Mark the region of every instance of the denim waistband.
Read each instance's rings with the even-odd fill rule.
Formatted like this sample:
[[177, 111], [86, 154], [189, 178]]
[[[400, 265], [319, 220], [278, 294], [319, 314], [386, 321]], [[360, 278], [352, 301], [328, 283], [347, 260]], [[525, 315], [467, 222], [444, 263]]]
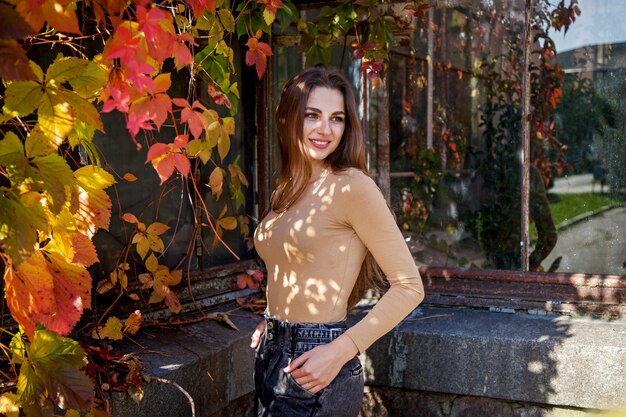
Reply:
[[267, 347], [271, 349], [284, 349], [293, 354], [300, 354], [312, 349], [317, 346], [327, 344], [334, 340], [346, 331], [347, 325], [345, 321], [326, 323], [312, 323], [288, 322], [270, 317], [266, 317], [266, 334], [265, 338]]

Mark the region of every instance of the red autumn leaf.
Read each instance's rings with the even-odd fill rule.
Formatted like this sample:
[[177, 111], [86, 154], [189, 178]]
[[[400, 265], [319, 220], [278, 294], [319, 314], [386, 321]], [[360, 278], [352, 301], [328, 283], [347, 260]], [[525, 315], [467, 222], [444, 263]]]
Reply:
[[222, 92], [216, 89], [213, 85], [209, 85], [208, 88], [208, 92], [211, 97], [216, 104], [221, 105], [225, 105], [228, 109], [232, 109], [232, 104], [226, 95]]
[[249, 67], [253, 65], [256, 67], [256, 71], [259, 78], [261, 78], [264, 73], [266, 69], [267, 63], [267, 56], [272, 56], [273, 54], [271, 47], [267, 44], [263, 42], [259, 42], [257, 38], [250, 38], [247, 43], [249, 49], [246, 53], [246, 63]]
[[151, 146], [148, 152], [146, 163], [151, 161], [161, 180], [161, 184], [169, 178], [173, 174], [175, 167], [179, 173], [185, 177], [190, 173], [190, 163], [188, 159], [184, 154], [180, 153], [180, 150], [186, 147], [188, 142], [187, 135], [180, 135], [175, 138], [173, 143], [169, 144], [157, 143]]
[[109, 112], [115, 109], [121, 112], [125, 113], [129, 111], [130, 95], [127, 90], [109, 86], [107, 90], [110, 98], [104, 103], [102, 110], [103, 113]]
[[173, 24], [173, 20], [172, 15], [157, 7], [153, 7], [149, 9], [138, 5], [137, 10], [137, 21], [139, 24], [138, 29], [143, 32], [148, 46], [150, 56], [160, 63], [172, 55], [172, 49], [176, 41], [176, 33]]
[[167, 94], [156, 94], [156, 95], [139, 100], [131, 105], [130, 112], [141, 114], [147, 118], [147, 120], [152, 120], [157, 129], [159, 129], [167, 119], [168, 114], [172, 112], [171, 99]]
[[11, 266], [6, 268], [4, 277], [6, 289], [6, 299], [13, 316], [24, 329], [27, 335], [32, 338], [38, 322], [63, 336], [68, 334], [81, 316], [84, 308], [90, 308], [91, 277], [84, 267], [70, 264], [60, 255], [50, 252], [44, 257], [41, 251], [37, 251], [32, 256], [21, 263], [15, 269]]
[[138, 178], [133, 174], [129, 172], [128, 172], [123, 175], [123, 179], [124, 179], [129, 182], [134, 182], [138, 180]]
[[194, 16], [197, 19], [203, 15], [204, 11], [208, 10], [213, 13], [215, 13], [217, 0], [184, 0], [192, 8]]
[[185, 66], [193, 64], [194, 60], [192, 55], [188, 47], [184, 44], [180, 42], [175, 42], [173, 45], [173, 49], [172, 54], [174, 58], [175, 68], [180, 69]]
[[[127, 127], [133, 138], [138, 134], [140, 130], [153, 130], [154, 128], [149, 121], [151, 120], [149, 115], [140, 111], [134, 111], [131, 109], [128, 114], [127, 121]], [[138, 149], [140, 146], [138, 143]]]
[[208, 122], [206, 118], [203, 113], [197, 112], [190, 108], [184, 108], [181, 113], [181, 122], [187, 123], [189, 127], [189, 130], [196, 139], [201, 135], [203, 130], [208, 128]]
[[134, 60], [137, 53], [137, 48], [142, 38], [139, 37], [123, 24], [119, 24], [116, 28], [114, 35], [106, 44], [104, 53], [104, 57], [108, 59], [120, 58], [124, 62], [126, 62]]

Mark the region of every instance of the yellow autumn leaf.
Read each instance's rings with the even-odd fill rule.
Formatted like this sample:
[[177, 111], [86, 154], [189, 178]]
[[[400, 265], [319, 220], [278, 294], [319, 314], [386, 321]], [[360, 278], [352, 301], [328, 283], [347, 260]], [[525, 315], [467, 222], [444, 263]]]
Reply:
[[166, 225], [162, 223], [156, 222], [154, 222], [147, 228], [146, 233], [152, 235], [157, 236], [162, 234], [166, 231], [169, 230], [169, 226]]
[[229, 230], [233, 230], [237, 228], [237, 220], [236, 218], [232, 216], [227, 216], [229, 217], [225, 217], [218, 220], [219, 225], [224, 229]]
[[146, 260], [145, 261], [145, 265], [147, 270], [152, 273], [154, 274], [157, 270], [159, 266], [158, 261], [155, 256], [154, 254], [150, 254]]
[[104, 170], [93, 165], [88, 165], [74, 171], [74, 176], [79, 183], [78, 204], [75, 211], [75, 216], [78, 220], [77, 224], [83, 225], [80, 231], [90, 237], [100, 228], [108, 230], [111, 214], [111, 201], [104, 189], [115, 183], [113, 176]]
[[77, 118], [74, 108], [66, 101], [62, 100], [54, 90], [47, 90], [41, 100], [38, 110], [38, 119], [39, 125], [43, 133], [57, 144], [60, 145], [73, 129]]
[[223, 128], [219, 131], [221, 132], [218, 139], [218, 152], [220, 156], [221, 159], [224, 160], [228, 154], [230, 150], [231, 144], [230, 137], [226, 131]]
[[95, 339], [102, 339], [107, 338], [113, 340], [120, 340], [123, 338], [122, 327], [122, 323], [118, 318], [114, 317], [110, 317], [104, 326], [99, 326], [92, 331], [91, 337]]
[[0, 396], [0, 413], [8, 417], [19, 417], [19, 408], [16, 404], [17, 400], [17, 396], [13, 393], [8, 392]]

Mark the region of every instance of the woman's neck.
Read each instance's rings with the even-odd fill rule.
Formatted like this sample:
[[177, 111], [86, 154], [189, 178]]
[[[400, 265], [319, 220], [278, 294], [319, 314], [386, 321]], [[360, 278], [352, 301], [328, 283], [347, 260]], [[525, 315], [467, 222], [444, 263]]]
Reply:
[[315, 160], [317, 161], [312, 162], [311, 167], [312, 168], [311, 179], [309, 180], [313, 181], [317, 179], [323, 175], [327, 170], [327, 166], [323, 161], [319, 161]]

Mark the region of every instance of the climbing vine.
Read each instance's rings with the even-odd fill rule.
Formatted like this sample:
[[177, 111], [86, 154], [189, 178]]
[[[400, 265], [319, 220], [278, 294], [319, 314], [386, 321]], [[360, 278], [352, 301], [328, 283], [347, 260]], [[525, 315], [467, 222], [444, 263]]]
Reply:
[[[0, 117], [0, 256], [3, 266], [3, 291], [9, 311], [18, 326], [3, 326], [0, 337], [1, 359], [0, 412], [10, 416], [52, 416], [64, 409], [65, 415], [109, 416], [102, 392], [108, 389], [125, 389], [138, 401], [142, 398], [142, 367], [136, 357], [118, 355], [103, 342], [133, 335], [143, 324], [140, 309], [120, 319], [112, 314], [114, 303], [138, 303], [147, 292], [147, 304], [163, 304], [175, 315], [182, 309], [173, 288], [183, 281], [183, 269], [164, 265], [162, 258], [167, 249], [161, 236], [170, 228], [157, 218], [148, 223], [139, 213], [124, 212], [119, 215], [131, 232], [115, 268], [97, 283], [89, 270], [99, 259], [92, 239], [98, 230], [109, 228], [112, 210], [111, 191], [116, 183], [137, 181], [135, 174], [111, 172], [102, 162], [94, 139], [96, 132], [107, 137], [103, 113], [119, 112], [137, 150], [147, 148], [147, 163], [152, 165], [163, 186], [174, 176], [191, 183], [188, 189], [199, 205], [195, 228], [207, 227], [220, 245], [224, 231], [239, 229], [244, 238], [249, 232], [247, 218], [230, 214], [226, 206], [212, 214], [202, 198], [206, 190], [218, 202], [227, 183], [237, 209], [244, 203], [243, 189], [250, 185], [234, 156], [228, 164], [240, 96], [233, 44], [245, 45], [245, 64], [254, 67], [257, 78], [262, 78], [273, 53], [269, 40], [275, 27], [292, 27], [301, 32], [309, 63], [328, 62], [331, 43], [353, 39], [354, 58], [361, 61], [361, 70], [377, 83], [387, 66], [392, 27], [382, 0], [338, 1], [334, 8], [324, 7], [316, 21], [302, 19], [290, 0], [231, 1], [227, 0], [174, 0], [158, 2], [147, 0], [8, 0], [0, 4], [0, 74], [2, 78], [2, 113]], [[83, 325], [77, 326], [97, 295], [117, 293]], [[248, 271], [238, 282], [240, 287], [258, 288], [263, 279], [257, 271]], [[209, 166], [209, 184], [198, 183], [195, 173], [199, 166]], [[175, 132], [171, 140], [159, 142], [154, 135], [166, 126]], [[424, 13], [422, 1], [413, 1], [405, 7], [406, 14]], [[185, 94], [176, 94], [174, 86], [182, 76], [189, 85]], [[97, 376], [122, 369], [121, 376], [102, 382]], [[197, 90], [202, 87], [213, 103], [202, 102]]]

